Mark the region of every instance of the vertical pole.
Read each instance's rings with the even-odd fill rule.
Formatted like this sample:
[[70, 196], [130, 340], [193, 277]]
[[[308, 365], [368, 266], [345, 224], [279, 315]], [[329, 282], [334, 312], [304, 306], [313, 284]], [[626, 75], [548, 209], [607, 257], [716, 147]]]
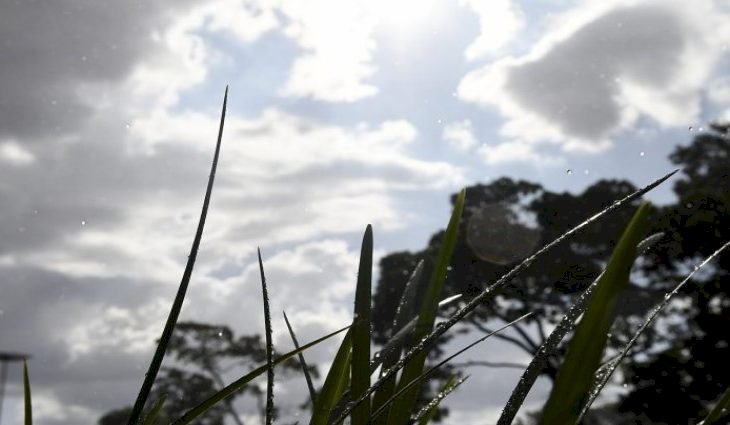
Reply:
[[1, 365], [0, 366], [0, 424], [2, 424], [2, 405], [4, 400], [4, 396], [5, 386], [7, 374], [7, 361], [0, 361]]

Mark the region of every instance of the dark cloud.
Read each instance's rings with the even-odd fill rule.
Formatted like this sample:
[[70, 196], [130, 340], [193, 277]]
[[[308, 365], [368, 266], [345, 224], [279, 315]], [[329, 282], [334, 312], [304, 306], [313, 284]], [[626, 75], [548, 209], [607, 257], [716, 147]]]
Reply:
[[75, 131], [77, 125], [88, 117], [95, 107], [81, 100], [77, 94], [80, 84], [100, 82], [113, 83], [126, 77], [140, 58], [160, 52], [159, 47], [152, 40], [152, 32], [161, 29], [182, 10], [197, 2], [187, 0], [146, 2], [140, 1], [100, 2], [92, 0], [25, 1], [21, 0], [3, 0], [0, 5], [0, 84], [4, 93], [0, 98], [0, 138], [18, 138], [27, 143], [35, 139], [58, 136]]
[[567, 134], [586, 139], [604, 137], [620, 123], [622, 106], [617, 95], [620, 79], [625, 78], [645, 86], [657, 88], [667, 84], [675, 77], [686, 46], [687, 30], [678, 12], [658, 5], [650, 5], [618, 10], [605, 14], [576, 32], [567, 40], [558, 44], [543, 56], [533, 61], [514, 67], [509, 74], [506, 88], [523, 107], [558, 125]]

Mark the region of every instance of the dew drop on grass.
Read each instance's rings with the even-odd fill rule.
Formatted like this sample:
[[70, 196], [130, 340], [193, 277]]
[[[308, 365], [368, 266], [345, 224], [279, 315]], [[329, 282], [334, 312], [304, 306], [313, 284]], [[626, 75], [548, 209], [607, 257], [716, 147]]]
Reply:
[[693, 126], [689, 126], [688, 129], [688, 131], [693, 132], [694, 130]]
[[572, 174], [572, 170], [571, 169], [567, 169], [566, 172], [568, 175]]

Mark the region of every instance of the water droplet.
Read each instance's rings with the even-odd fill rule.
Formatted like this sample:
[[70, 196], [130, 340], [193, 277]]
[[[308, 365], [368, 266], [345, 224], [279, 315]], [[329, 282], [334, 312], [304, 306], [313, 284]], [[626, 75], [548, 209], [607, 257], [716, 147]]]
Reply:
[[125, 122], [125, 128], [129, 130], [131, 127], [131, 123], [127, 122], [126, 124]]
[[584, 172], [585, 175], [588, 175], [589, 174], [589, 170], [587, 169], [585, 169]]
[[447, 271], [451, 271], [452, 270], [452, 266], [447, 266], [446, 269]]
[[685, 204], [686, 208], [690, 209], [693, 208], [693, 204], [691, 202], [687, 202], [689, 203]]
[[572, 175], [572, 170], [570, 169], [568, 169], [567, 168], [566, 173], [570, 175], [571, 173]]
[[704, 131], [704, 128], [700, 126], [698, 129], [699, 133], [700, 132]]
[[85, 226], [87, 224], [86, 220], [81, 220], [81, 226]]
[[693, 126], [689, 126], [688, 129], [688, 131], [693, 132], [694, 130]]
[[625, 382], [623, 385], [623, 388], [627, 388], [628, 386], [627, 382], [626, 384]]
[[643, 151], [641, 151], [639, 155], [641, 156], [645, 156], [645, 152]]
[[223, 332], [221, 331], [219, 331], [218, 334], [219, 337], [222, 337], [223, 336]]

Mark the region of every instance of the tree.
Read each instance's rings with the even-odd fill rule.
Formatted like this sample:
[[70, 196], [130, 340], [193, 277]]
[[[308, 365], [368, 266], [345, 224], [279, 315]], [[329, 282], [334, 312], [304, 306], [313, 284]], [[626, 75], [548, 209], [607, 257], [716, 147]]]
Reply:
[[[266, 362], [266, 351], [260, 335], [246, 335], [235, 338], [231, 329], [222, 325], [214, 325], [192, 322], [180, 322], [176, 326], [167, 349], [167, 355], [175, 361], [177, 365], [163, 367], [154, 385], [149, 398], [149, 406], [164, 395], [167, 396], [160, 418], [167, 420], [174, 420], [187, 410], [195, 406], [226, 385], [223, 376], [231, 370], [252, 369]], [[260, 412], [264, 415], [265, 408], [264, 404], [265, 391], [254, 385], [248, 385], [243, 387], [224, 402], [215, 405], [196, 423], [202, 425], [223, 425], [225, 416], [240, 425], [244, 424], [233, 406], [233, 400], [246, 394], [255, 398]], [[132, 406], [107, 413], [99, 421], [99, 425], [125, 425]], [[282, 370], [290, 372], [302, 370], [299, 364], [294, 358], [282, 363]], [[310, 371], [316, 378], [317, 369], [311, 366]]]
[[[730, 290], [728, 279], [730, 272], [730, 255], [723, 253], [710, 264], [692, 284], [686, 286], [670, 309], [664, 331], [668, 345], [661, 350], [648, 350], [645, 358], [633, 359], [624, 366], [625, 381], [631, 391], [617, 403], [620, 410], [640, 413], [636, 423], [696, 423], [707, 414], [708, 410], [730, 383], [730, 368], [726, 365], [730, 355]], [[730, 239], [730, 144], [728, 124], [714, 124], [708, 132], [699, 134], [690, 146], [677, 148], [669, 158], [681, 167], [684, 177], [675, 182], [674, 191], [678, 198], [677, 202], [663, 209], [658, 227], [669, 229], [666, 241], [659, 245], [645, 266], [651, 282], [662, 290], [677, 284], [699, 260], [708, 256]]]
[[[730, 383], [730, 369], [721, 361], [729, 359], [727, 327], [730, 323], [730, 303], [726, 279], [730, 265], [726, 253], [705, 270], [700, 287], [688, 285], [681, 295], [682, 300], [668, 310], [660, 324], [643, 335], [632, 354], [625, 361], [624, 373], [631, 392], [618, 403], [597, 409], [585, 423], [677, 423], [678, 418], [699, 418]], [[653, 232], [666, 232], [656, 247], [638, 260], [629, 288], [618, 304], [618, 317], [609, 337], [608, 352], [623, 346], [633, 334], [645, 313], [682, 279], [694, 265], [730, 239], [730, 196], [728, 190], [728, 173], [730, 169], [729, 125], [712, 125], [712, 132], [700, 134], [690, 146], [677, 148], [670, 158], [685, 174], [674, 186], [678, 201], [652, 212]], [[534, 183], [501, 178], [487, 185], [479, 184], [467, 188], [467, 202], [450, 272], [444, 288], [445, 296], [461, 293], [468, 299], [507, 272], [512, 265], [613, 201], [636, 189], [627, 181], [604, 180], [597, 182], [578, 195], [551, 192]], [[501, 338], [532, 356], [545, 338], [547, 326], [555, 323], [575, 298], [599, 273], [633, 210], [627, 207], [593, 224], [536, 261], [490, 302], [482, 306], [464, 322], [473, 330], [488, 332], [495, 321], [508, 322], [527, 312], [535, 313]], [[427, 247], [418, 252], [396, 252], [381, 259], [381, 275], [374, 298], [376, 341], [381, 344], [388, 339], [387, 329], [408, 274], [420, 259], [432, 264], [444, 231], [438, 231], [431, 239]], [[553, 380], [562, 360], [563, 352], [559, 350], [542, 373]], [[509, 363], [499, 363], [491, 367], [520, 367]], [[668, 407], [669, 398], [681, 401]], [[443, 312], [448, 315], [456, 306]]]

